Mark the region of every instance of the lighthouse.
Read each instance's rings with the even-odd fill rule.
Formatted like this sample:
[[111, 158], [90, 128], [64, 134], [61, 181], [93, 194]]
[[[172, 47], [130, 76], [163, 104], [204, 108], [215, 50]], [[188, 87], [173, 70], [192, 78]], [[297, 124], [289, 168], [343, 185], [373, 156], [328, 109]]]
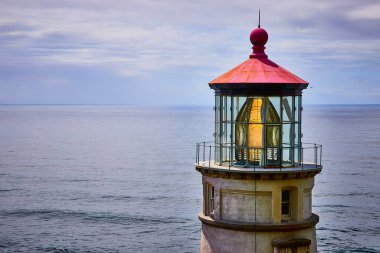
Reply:
[[312, 212], [312, 192], [314, 185], [314, 178], [322, 169], [322, 145], [302, 142], [302, 91], [307, 88], [309, 83], [270, 60], [265, 52], [265, 46], [268, 40], [268, 32], [259, 26], [251, 32], [250, 37], [253, 51], [247, 60], [209, 83], [209, 87], [215, 91], [215, 125], [214, 140], [210, 142], [201, 142], [196, 145], [196, 170], [202, 174], [203, 194], [203, 207], [199, 215], [202, 226], [200, 248], [200, 253], [313, 253], [317, 253], [316, 234], [316, 225], [319, 220], [318, 215]]

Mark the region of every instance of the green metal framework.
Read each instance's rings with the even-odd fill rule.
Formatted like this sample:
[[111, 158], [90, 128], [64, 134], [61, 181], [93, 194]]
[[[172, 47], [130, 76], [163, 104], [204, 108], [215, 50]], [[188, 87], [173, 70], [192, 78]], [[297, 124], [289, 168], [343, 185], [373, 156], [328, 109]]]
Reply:
[[[301, 151], [302, 147], [301, 138], [301, 119], [302, 101], [301, 96], [239, 96], [217, 95], [215, 97], [215, 162], [221, 164], [232, 164], [236, 166], [244, 166], [249, 167], [253, 166], [272, 167], [292, 167], [300, 165], [301, 161]], [[253, 137], [253, 129], [257, 133]]]

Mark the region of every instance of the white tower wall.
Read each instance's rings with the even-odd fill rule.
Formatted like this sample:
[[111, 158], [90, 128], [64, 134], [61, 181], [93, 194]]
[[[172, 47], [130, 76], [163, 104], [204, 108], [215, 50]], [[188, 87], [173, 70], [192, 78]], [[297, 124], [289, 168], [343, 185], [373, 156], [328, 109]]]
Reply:
[[[201, 245], [200, 252], [205, 253], [253, 252], [262, 253], [270, 252], [279, 253], [285, 252], [310, 253], [317, 253], [315, 226], [319, 219], [317, 215], [312, 213], [312, 190], [314, 186], [314, 176], [321, 170], [302, 171], [298, 170], [283, 172], [275, 172], [268, 170], [261, 172], [251, 172], [231, 171], [227, 173], [216, 169], [206, 168], [200, 166], [196, 169], [202, 173], [202, 182], [205, 189], [213, 187], [213, 192], [204, 190], [204, 207], [198, 218], [202, 221]], [[282, 211], [282, 190], [290, 190], [290, 215], [285, 217]], [[212, 209], [208, 206], [212, 197]]]

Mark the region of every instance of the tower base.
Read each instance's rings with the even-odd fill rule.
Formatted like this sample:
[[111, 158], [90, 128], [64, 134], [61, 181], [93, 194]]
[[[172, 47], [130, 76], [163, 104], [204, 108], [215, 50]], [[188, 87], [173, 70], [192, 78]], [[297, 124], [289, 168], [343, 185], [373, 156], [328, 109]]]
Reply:
[[247, 231], [239, 231], [211, 226], [204, 223], [202, 224], [200, 253], [270, 253], [286, 253], [290, 252], [303, 253], [317, 253], [315, 225], [311, 227], [303, 229], [291, 231], [265, 231], [261, 232]]

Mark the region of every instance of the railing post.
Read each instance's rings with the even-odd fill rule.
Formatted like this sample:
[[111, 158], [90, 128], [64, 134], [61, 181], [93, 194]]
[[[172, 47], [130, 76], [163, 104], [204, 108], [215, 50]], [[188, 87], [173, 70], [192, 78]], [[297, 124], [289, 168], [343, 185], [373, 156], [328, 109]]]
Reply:
[[233, 158], [232, 159], [233, 155], [233, 150], [232, 145], [233, 145], [231, 140], [231, 146], [228, 148], [230, 149], [229, 156], [229, 168], [230, 170], [232, 160]]
[[249, 167], [249, 148], [250, 147], [246, 146], [246, 162], [245, 167]]
[[196, 146], [196, 164], [199, 165], [199, 143], [197, 143]]
[[278, 148], [276, 149], [280, 151], [278, 156], [280, 160], [280, 171], [282, 171], [283, 161], [282, 163], [283, 158], [282, 160], [282, 155], [283, 151], [282, 153], [282, 148]]
[[211, 154], [211, 146], [210, 144], [209, 151], [209, 168], [210, 168]]
[[197, 164], [197, 143], [196, 146], [196, 151], [195, 164]]
[[322, 163], [322, 145], [320, 145], [320, 167]]
[[203, 162], [205, 162], [205, 142], [203, 142]]
[[229, 157], [228, 161], [229, 159], [229, 170], [231, 166], [232, 154], [232, 148], [230, 145], [229, 150], [230, 148]]
[[301, 161], [302, 171], [304, 168], [304, 159], [303, 161], [304, 153], [304, 149], [302, 146], [301, 151]]
[[314, 143], [314, 153], [315, 159], [314, 157], [315, 162], [315, 166], [317, 169], [318, 164], [318, 160], [317, 162], [318, 157], [317, 150], [317, 145], [318, 144]]

